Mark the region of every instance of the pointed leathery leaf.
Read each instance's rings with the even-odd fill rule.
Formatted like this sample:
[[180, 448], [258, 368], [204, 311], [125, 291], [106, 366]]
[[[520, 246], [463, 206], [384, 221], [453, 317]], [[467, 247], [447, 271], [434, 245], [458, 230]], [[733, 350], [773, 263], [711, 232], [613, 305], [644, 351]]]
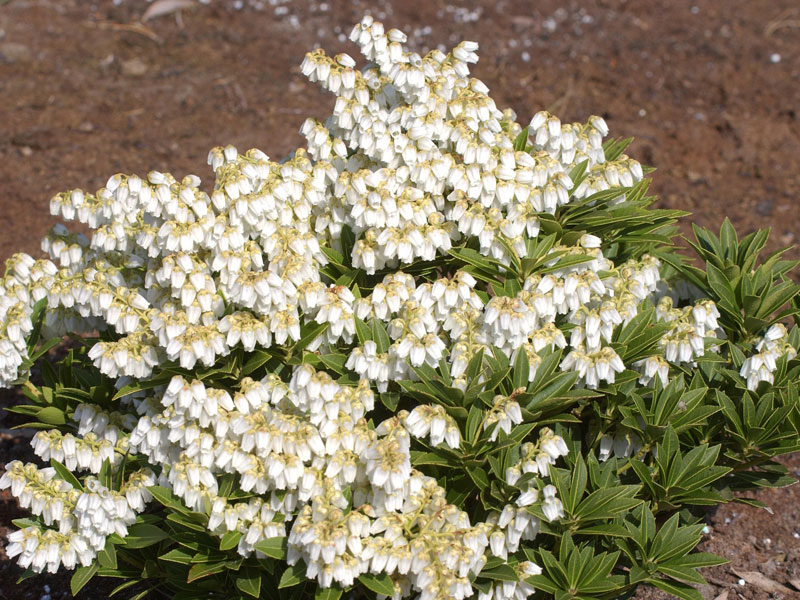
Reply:
[[470, 407], [466, 425], [465, 434], [465, 438], [468, 442], [473, 443], [480, 432], [480, 424], [484, 417], [484, 413], [475, 403]]
[[[570, 589], [579, 589], [580, 575], [583, 568], [587, 562], [585, 556], [581, 556], [584, 554], [573, 547], [566, 554], [566, 560], [567, 582]], [[559, 558], [562, 563], [564, 562], [564, 552], [562, 551]]]
[[280, 589], [297, 586], [304, 581], [306, 577], [306, 566], [301, 562], [289, 566], [282, 574], [277, 587]]
[[529, 127], [525, 126], [516, 137], [514, 141], [514, 151], [525, 151], [528, 143]]
[[582, 498], [586, 488], [588, 477], [587, 467], [582, 455], [578, 454], [572, 472], [569, 493], [565, 499], [563, 499], [565, 509], [568, 514], [574, 514], [580, 500]]
[[634, 485], [621, 485], [611, 488], [595, 490], [579, 504], [574, 514], [583, 521], [603, 519], [610, 519], [628, 511], [641, 503], [641, 499], [634, 497], [642, 486]]
[[514, 389], [524, 388], [528, 388], [528, 375], [529, 377], [530, 366], [527, 354], [524, 348], [520, 348], [514, 363], [512, 381]]
[[676, 581], [664, 579], [650, 579], [646, 582], [683, 600], [703, 600], [703, 598], [699, 591], [690, 585]]
[[769, 229], [761, 229], [753, 232], [744, 237], [739, 244], [737, 258], [736, 262], [742, 267], [742, 271], [746, 273], [750, 272], [753, 268], [760, 252], [764, 248], [769, 236]]
[[99, 565], [96, 563], [86, 566], [81, 566], [76, 569], [70, 580], [70, 590], [73, 596], [77, 595], [80, 590], [96, 575], [99, 569]]
[[288, 549], [288, 542], [286, 537], [281, 536], [279, 537], [274, 537], [263, 540], [255, 544], [254, 548], [255, 550], [275, 559], [285, 559]]
[[334, 584], [329, 587], [325, 587], [318, 586], [315, 592], [314, 596], [314, 600], [337, 600], [341, 597], [343, 593], [343, 589]]
[[546, 593], [554, 595], [554, 596], [560, 592], [561, 588], [549, 575], [549, 574], [540, 574], [527, 577], [525, 581], [530, 585]]
[[82, 484], [73, 473], [66, 468], [63, 464], [53, 459], [51, 459], [50, 463], [60, 478], [70, 484], [74, 488], [81, 492], [85, 489]]
[[604, 524], [592, 524], [585, 526], [581, 526], [575, 531], [576, 535], [589, 536], [594, 536], [608, 538], [630, 538], [632, 535], [624, 526], [612, 523], [606, 523]]
[[662, 478], [661, 484], [665, 486], [669, 486], [668, 478], [670, 474], [672, 466], [675, 461], [680, 461], [680, 455], [678, 438], [672, 427], [668, 426], [661, 443], [657, 446], [656, 461]]
[[730, 221], [726, 216], [722, 223], [720, 234], [720, 245], [724, 252], [724, 258], [735, 262], [737, 258], [739, 244], [737, 234]]
[[368, 325], [363, 321], [357, 317], [354, 317], [355, 327], [359, 343], [363, 347], [367, 341], [373, 341], [372, 331]]
[[651, 550], [651, 557], [656, 560], [665, 561], [686, 554], [700, 542], [703, 525], [695, 525], [679, 526], [679, 516], [676, 512], [661, 526], [653, 539]]
[[[636, 547], [639, 553], [646, 558], [650, 558], [650, 553], [651, 543], [656, 531], [656, 521], [648, 503], [642, 503], [633, 511], [632, 516], [639, 522], [636, 524], [631, 520], [625, 520], [624, 525], [631, 535], [629, 539]], [[616, 544], [622, 547], [625, 543], [618, 540]]]
[[370, 590], [376, 593], [391, 596], [394, 594], [394, 585], [390, 577], [384, 573], [377, 575], [370, 573], [364, 573], [357, 578], [359, 582]]
[[516, 582], [520, 580], [513, 568], [506, 564], [501, 564], [491, 569], [484, 568], [480, 573], [481, 576], [498, 581], [505, 581]]
[[726, 564], [730, 562], [728, 559], [711, 553], [703, 552], [696, 552], [666, 560], [659, 561], [660, 566], [668, 565], [677, 566], [695, 569]]
[[568, 498], [569, 494], [570, 472], [564, 469], [554, 467], [550, 467], [550, 476], [551, 482], [557, 489], [559, 498]]
[[551, 553], [545, 550], [541, 550], [539, 553], [542, 561], [542, 565], [546, 570], [549, 577], [557, 586], [562, 587], [568, 584], [567, 576], [567, 572], [565, 568], [557, 558]]

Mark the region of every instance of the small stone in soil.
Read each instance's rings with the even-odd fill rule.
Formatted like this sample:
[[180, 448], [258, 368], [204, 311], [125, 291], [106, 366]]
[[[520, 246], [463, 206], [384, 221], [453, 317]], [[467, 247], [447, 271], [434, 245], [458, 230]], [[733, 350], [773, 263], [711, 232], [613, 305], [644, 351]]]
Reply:
[[33, 58], [33, 54], [29, 47], [19, 43], [11, 42], [7, 42], [0, 44], [0, 63], [23, 63], [30, 62]]
[[143, 61], [137, 57], [121, 62], [122, 72], [126, 75], [136, 77], [142, 76], [146, 74], [148, 70], [148, 66]]

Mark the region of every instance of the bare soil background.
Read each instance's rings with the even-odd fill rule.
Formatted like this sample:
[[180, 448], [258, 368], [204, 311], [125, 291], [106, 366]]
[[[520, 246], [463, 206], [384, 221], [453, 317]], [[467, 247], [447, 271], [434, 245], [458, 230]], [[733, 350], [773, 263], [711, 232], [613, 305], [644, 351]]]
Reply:
[[[616, 136], [635, 136], [630, 155], [658, 168], [651, 191], [660, 196], [660, 206], [693, 211], [690, 222], [716, 228], [727, 215], [742, 234], [764, 226], [773, 228], [769, 249], [792, 245], [800, 234], [800, 121], [800, 7], [795, 0], [599, 0], [595, 2], [512, 0], [461, 2], [439, 0], [363, 1], [212, 0], [212, 4], [139, 23], [148, 3], [141, 0], [126, 0], [118, 6], [107, 0], [0, 0], [0, 261], [19, 250], [39, 255], [39, 240], [54, 222], [47, 207], [51, 195], [77, 186], [94, 192], [115, 172], [144, 174], [152, 168], [181, 176], [195, 172], [210, 185], [211, 172], [205, 161], [209, 148], [230, 143], [242, 150], [257, 146], [278, 160], [303, 143], [297, 131], [306, 117], [328, 115], [333, 100], [301, 77], [298, 67], [306, 51], [321, 45], [331, 53], [356, 50], [344, 38], [365, 12], [409, 33], [410, 45], [420, 52], [468, 39], [479, 42], [481, 60], [472, 72], [488, 84], [499, 106], [512, 106], [523, 123], [540, 108], [548, 108], [567, 122], [600, 113]], [[739, 573], [751, 571], [788, 586], [800, 577], [800, 486], [762, 492], [757, 497], [774, 508], [774, 513], [730, 504], [709, 515], [710, 533], [703, 548], [727, 556], [732, 564], [707, 571], [711, 585], [701, 590], [706, 598], [790, 598], [793, 592], [767, 592], [765, 583], [738, 585]], [[0, 550], [0, 600], [68, 598], [67, 578], [51, 576], [15, 584], [19, 571]], [[26, 439], [8, 431], [14, 420], [0, 413], [0, 464], [28, 454]], [[19, 512], [11, 500], [0, 498], [0, 536]], [[88, 587], [81, 595], [106, 597], [108, 586]], [[800, 456], [785, 460], [796, 477], [800, 475]], [[666, 597], [646, 590], [638, 598]]]

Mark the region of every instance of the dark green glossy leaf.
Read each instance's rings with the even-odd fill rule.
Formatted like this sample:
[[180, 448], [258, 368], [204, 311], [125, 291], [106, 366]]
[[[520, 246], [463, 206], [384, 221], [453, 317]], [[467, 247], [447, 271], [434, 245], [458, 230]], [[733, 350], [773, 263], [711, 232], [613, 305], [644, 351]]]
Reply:
[[70, 580], [70, 589], [73, 596], [77, 595], [82, 588], [97, 574], [99, 567], [97, 563], [95, 563], [88, 566], [81, 566], [76, 569]]

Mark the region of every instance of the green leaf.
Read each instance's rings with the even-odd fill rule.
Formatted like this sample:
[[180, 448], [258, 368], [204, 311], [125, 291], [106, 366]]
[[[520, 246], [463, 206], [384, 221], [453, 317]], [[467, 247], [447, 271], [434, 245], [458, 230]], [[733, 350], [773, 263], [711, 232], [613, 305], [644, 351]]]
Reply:
[[378, 594], [382, 594], [391, 597], [394, 595], [395, 588], [392, 580], [387, 574], [383, 573], [376, 575], [369, 573], [364, 573], [358, 577], [358, 581], [368, 589]]
[[160, 486], [150, 486], [147, 489], [156, 500], [165, 507], [183, 514], [190, 514], [191, 512], [171, 490]]
[[[466, 263], [475, 267], [486, 276], [489, 281], [494, 281], [501, 285], [504, 274], [510, 270], [510, 269], [498, 261], [483, 255], [477, 251], [470, 248], [460, 247], [447, 251], [450, 255]], [[477, 274], [473, 271], [473, 275]]]
[[108, 457], [103, 462], [99, 471], [97, 477], [101, 484], [110, 489], [112, 489], [113, 484], [112, 481], [112, 472], [110, 460]]
[[489, 487], [489, 479], [488, 475], [484, 469], [476, 466], [477, 467], [471, 467], [466, 470], [468, 475], [478, 488], [479, 490], [483, 490]]
[[261, 577], [258, 571], [254, 569], [244, 569], [235, 576], [235, 584], [236, 588], [245, 594], [255, 598], [260, 597], [261, 583]]
[[586, 465], [582, 455], [578, 454], [572, 473], [569, 491], [567, 496], [564, 500], [564, 504], [566, 511], [570, 514], [574, 514], [579, 502], [585, 491], [588, 479], [588, 473]]
[[288, 547], [288, 541], [286, 537], [283, 536], [279, 537], [272, 537], [255, 544], [254, 549], [272, 558], [282, 560], [286, 558]]
[[152, 586], [148, 588], [131, 597], [129, 600], [144, 600], [144, 598], [148, 596], [150, 592], [154, 590], [158, 586]]
[[41, 524], [37, 519], [28, 517], [22, 517], [24, 518], [12, 519], [12, 524], [21, 529], [28, 527], [36, 527], [40, 528]]
[[315, 592], [314, 600], [337, 600], [341, 597], [343, 593], [342, 589], [334, 585], [328, 588], [318, 587]]
[[346, 370], [345, 366], [347, 359], [346, 355], [336, 353], [334, 354], [324, 354], [319, 356], [320, 359], [326, 367], [341, 375], [345, 375]]
[[551, 266], [548, 266], [539, 270], [539, 273], [544, 274], [552, 273], [560, 270], [569, 268], [595, 260], [594, 256], [581, 254], [570, 254], [563, 257]]
[[479, 576], [499, 581], [504, 581], [519, 582], [519, 577], [512, 567], [507, 564], [502, 564], [494, 568], [486, 570], [486, 568], [480, 572]]
[[82, 492], [84, 491], [84, 487], [74, 474], [70, 471], [61, 463], [52, 458], [50, 463], [60, 478], [70, 484], [74, 488]]
[[63, 425], [66, 421], [64, 411], [54, 406], [49, 406], [37, 411], [36, 418], [43, 423], [51, 425]]
[[34, 348], [38, 342], [47, 307], [48, 301], [47, 296], [37, 301], [34, 305], [30, 316], [30, 320], [33, 325], [33, 327], [27, 341], [28, 355], [30, 356]]
[[666, 592], [684, 600], [703, 600], [702, 595], [693, 587], [689, 585], [675, 581], [663, 579], [650, 579], [646, 582]]
[[[36, 351], [29, 354], [29, 361], [33, 363], [46, 354], [52, 349], [63, 343], [62, 338], [53, 338], [46, 341], [39, 346]], [[50, 384], [45, 380], [45, 384], [51, 387], [56, 383], [52, 378]], [[49, 368], [48, 372], [51, 373], [53, 372], [52, 366], [48, 364]], [[45, 363], [48, 361], [43, 361], [41, 362]]]
[[451, 464], [451, 460], [449, 457], [433, 452], [427, 452], [412, 450], [410, 452], [410, 461], [413, 466], [426, 465], [436, 465], [445, 467], [449, 467]]
[[295, 586], [303, 582], [306, 578], [306, 566], [301, 562], [299, 562], [294, 565], [289, 566], [283, 573], [278, 584], [278, 589], [281, 589]]
[[146, 523], [138, 523], [128, 527], [128, 534], [124, 539], [124, 544], [126, 548], [137, 549], [148, 547], [158, 543], [168, 538], [169, 534], [155, 525]]
[[393, 412], [396, 410], [400, 400], [400, 394], [393, 392], [381, 392], [380, 395], [380, 399], [386, 408]]
[[192, 564], [192, 554], [183, 550], [176, 548], [158, 557], [161, 560], [186, 565]]
[[97, 556], [100, 566], [110, 569], [117, 569], [118, 566], [117, 561], [115, 546], [114, 542], [110, 539], [107, 539], [105, 547]]
[[191, 512], [186, 514], [180, 513], [171, 513], [167, 515], [166, 519], [171, 522], [176, 523], [185, 528], [202, 533], [205, 533], [207, 529], [208, 517], [204, 514]]
[[356, 241], [356, 237], [349, 225], [346, 224], [341, 227], [340, 240], [342, 251], [343, 262], [345, 266], [351, 266], [351, 261], [352, 251]]
[[326, 256], [329, 260], [331, 262], [337, 265], [342, 266], [345, 264], [343, 255], [341, 253], [334, 249], [323, 246], [321, 246], [320, 249]]
[[721, 228], [720, 237], [720, 241], [725, 254], [724, 258], [732, 260], [736, 260], [738, 247], [738, 238], [735, 230], [728, 217], [725, 217]]
[[138, 584], [142, 582], [138, 579], [133, 579], [125, 582], [117, 586], [110, 592], [109, 596], [112, 597], [118, 593], [125, 590]]
[[743, 321], [734, 292], [728, 279], [720, 270], [712, 264], [707, 263], [707, 276], [709, 285], [719, 299], [719, 306], [732, 318], [738, 323], [742, 323]]
[[630, 137], [628, 138], [609, 139], [603, 144], [605, 159], [607, 162], [616, 160], [630, 144], [634, 139]]
[[271, 353], [260, 349], [257, 349], [252, 353], [247, 361], [243, 366], [241, 370], [242, 375], [245, 376], [249, 375], [270, 361], [275, 356]]
[[470, 408], [466, 424], [466, 435], [465, 439], [470, 443], [474, 443], [479, 433], [480, 425], [483, 419], [484, 413], [478, 406], [477, 404], [473, 404]]
[[526, 150], [528, 137], [529, 127], [525, 126], [516, 137], [514, 141], [514, 151], [520, 151], [524, 152]]
[[621, 485], [616, 487], [596, 490], [580, 503], [574, 514], [583, 521], [602, 519], [610, 519], [630, 510], [643, 501], [635, 496], [642, 486], [634, 485]]
[[291, 348], [293, 355], [301, 354], [303, 350], [313, 342], [317, 338], [325, 332], [330, 324], [326, 322], [321, 324], [313, 323], [309, 325], [307, 330], [303, 327], [302, 336]]
[[222, 561], [217, 562], [194, 564], [189, 570], [187, 578], [187, 583], [189, 583], [221, 572], [226, 569], [226, 562]]
[[96, 562], [88, 566], [82, 566], [77, 568], [70, 581], [70, 589], [73, 596], [77, 595], [82, 588], [90, 581], [99, 570], [99, 566]]
[[660, 562], [658, 566], [677, 566], [686, 567], [694, 569], [713, 566], [717, 566], [729, 563], [729, 560], [715, 554], [703, 552], [698, 552], [671, 559], [664, 562]]
[[354, 317], [356, 332], [360, 345], [363, 346], [368, 341], [372, 341], [372, 332], [365, 322], [357, 317]]
[[483, 365], [484, 355], [484, 349], [482, 346], [472, 357], [467, 365], [466, 374], [467, 379], [471, 381], [473, 379], [479, 374], [481, 370]]
[[155, 388], [165, 384], [171, 379], [172, 375], [171, 373], [165, 373], [155, 378], [143, 381], [137, 381], [122, 388], [111, 398], [112, 402], [137, 392]]
[[219, 548], [222, 551], [226, 551], [238, 546], [239, 541], [243, 534], [239, 531], [229, 531], [224, 534], [221, 538]]
[[701, 585], [706, 583], [705, 579], [695, 570], [693, 568], [680, 566], [673, 566], [665, 564], [658, 564], [658, 571], [674, 579], [688, 583], [692, 583]]
[[518, 353], [514, 363], [513, 372], [513, 377], [512, 382], [515, 389], [526, 388], [528, 384], [528, 378], [530, 371], [530, 366], [528, 356], [524, 347], [518, 350]]
[[581, 527], [574, 533], [582, 535], [587, 535], [605, 537], [623, 537], [621, 538], [631, 537], [632, 534], [623, 526], [612, 523], [608, 523], [604, 524], [595, 524], [585, 527]]
[[376, 344], [376, 352], [380, 354], [387, 352], [391, 344], [391, 340], [384, 326], [376, 317], [371, 320], [371, 326], [372, 338]]

